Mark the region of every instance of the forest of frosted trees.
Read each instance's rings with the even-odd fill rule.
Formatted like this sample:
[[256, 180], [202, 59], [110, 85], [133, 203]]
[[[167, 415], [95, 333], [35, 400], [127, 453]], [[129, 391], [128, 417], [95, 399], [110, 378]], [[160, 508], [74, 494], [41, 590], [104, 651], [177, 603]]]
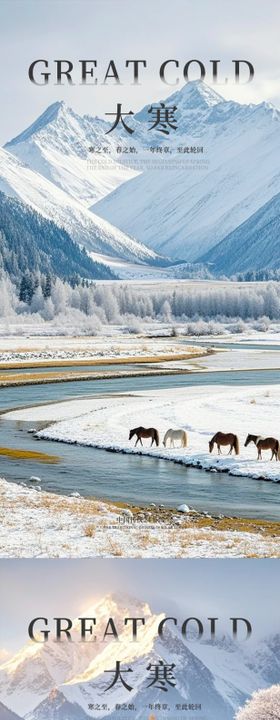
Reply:
[[178, 323], [183, 324], [186, 334], [205, 334], [219, 332], [220, 324], [229, 321], [235, 321], [235, 332], [242, 332], [248, 321], [254, 322], [256, 329], [267, 330], [271, 321], [280, 321], [280, 284], [275, 282], [239, 286], [229, 283], [214, 284], [208, 283], [189, 284], [157, 283], [132, 285], [124, 282], [79, 282], [70, 284], [60, 279], [38, 273], [32, 274], [28, 272], [23, 275], [19, 285], [14, 285], [8, 275], [3, 272], [0, 278], [0, 317], [11, 322], [19, 318], [24, 323], [59, 320], [62, 324], [65, 318], [76, 325], [86, 320], [90, 331], [99, 331], [105, 325], [113, 324], [130, 326], [132, 332], [140, 331], [144, 324], [148, 322]]
[[7, 196], [0, 190], [0, 269], [8, 274], [15, 283], [23, 273], [35, 273], [39, 268], [42, 273], [50, 273], [67, 280], [76, 275], [88, 278], [110, 279], [114, 277], [109, 268], [102, 264], [94, 262], [87, 253], [74, 242], [66, 231], [16, 199]]

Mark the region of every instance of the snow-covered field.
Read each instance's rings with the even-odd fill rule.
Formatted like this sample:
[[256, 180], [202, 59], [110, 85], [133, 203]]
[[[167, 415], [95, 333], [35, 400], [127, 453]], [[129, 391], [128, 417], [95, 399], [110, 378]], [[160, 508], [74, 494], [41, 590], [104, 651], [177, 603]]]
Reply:
[[[265, 451], [263, 462], [255, 460], [257, 453], [254, 444], [244, 448], [244, 442], [248, 433], [264, 436], [278, 437], [279, 431], [280, 387], [274, 386], [249, 387], [206, 386], [147, 391], [93, 399], [84, 398], [67, 402], [15, 411], [8, 414], [11, 419], [20, 420], [55, 422], [37, 434], [43, 438], [130, 453], [139, 453], [174, 461], [187, 465], [198, 466], [214, 472], [225, 471], [231, 474], [280, 482], [280, 462], [270, 462], [270, 451]], [[211, 438], [218, 430], [238, 434], [240, 442], [240, 455], [234, 456], [209, 454], [208, 443]], [[134, 440], [128, 441], [129, 430], [140, 425], [158, 428], [160, 437], [160, 446], [150, 448], [150, 440], [143, 440], [144, 446], [134, 447]], [[165, 449], [162, 444], [164, 433], [170, 428], [184, 428], [188, 434], [188, 448]]]
[[[106, 334], [102, 333], [95, 336], [78, 336], [50, 334], [50, 328], [44, 334], [42, 326], [30, 327], [30, 336], [25, 326], [21, 326], [22, 336], [17, 335], [17, 328], [11, 326], [12, 333], [8, 334], [0, 324], [0, 365], [7, 363], [40, 363], [62, 361], [102, 361], [107, 360], [118, 361], [129, 358], [133, 361], [138, 358], [164, 360], [166, 356], [174, 357], [174, 363], [168, 363], [168, 369], [187, 368], [185, 361], [175, 359], [183, 355], [204, 355], [201, 359], [195, 357], [193, 367], [198, 370], [229, 370], [275, 368], [279, 368], [280, 332], [257, 333], [242, 335], [242, 341], [253, 346], [249, 349], [241, 347], [241, 339], [239, 335], [230, 335], [197, 337], [189, 336], [186, 344], [184, 336], [170, 337], [170, 327], [162, 323], [156, 330], [152, 324], [146, 324], [145, 333], [131, 334], [116, 326], [107, 326]], [[209, 343], [222, 352], [208, 353], [205, 342]], [[219, 347], [224, 342], [230, 342], [234, 348], [226, 351]], [[253, 343], [262, 345], [263, 349], [254, 350]], [[269, 348], [279, 344], [279, 350]]]
[[152, 338], [119, 333], [114, 335], [91, 337], [71, 337], [26, 335], [23, 337], [2, 335], [0, 345], [0, 363], [40, 362], [62, 360], [76, 361], [83, 360], [102, 360], [106, 359], [119, 360], [126, 358], [134, 359], [138, 357], [159, 357], [169, 355], [175, 358], [179, 355], [206, 352], [200, 348], [182, 344], [179, 339], [167, 337], [159, 338]]
[[197, 527], [187, 515], [179, 516], [175, 510], [168, 524], [144, 522], [139, 514], [134, 522], [132, 512], [98, 501], [73, 497], [65, 497], [28, 488], [0, 479], [0, 557], [94, 557], [98, 556], [111, 557], [222, 557], [279, 557], [280, 551], [279, 537], [258, 532], [243, 532], [228, 530], [219, 530], [209, 527]]

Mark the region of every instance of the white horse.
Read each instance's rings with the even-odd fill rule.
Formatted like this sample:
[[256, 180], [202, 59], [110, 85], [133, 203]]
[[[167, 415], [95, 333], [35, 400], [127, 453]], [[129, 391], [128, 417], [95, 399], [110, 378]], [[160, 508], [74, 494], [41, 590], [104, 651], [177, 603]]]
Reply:
[[180, 440], [181, 442], [181, 447], [187, 447], [187, 434], [184, 430], [178, 429], [180, 430], [175, 430], [171, 428], [164, 434], [163, 444], [166, 448], [167, 442], [169, 439], [170, 441], [170, 447], [175, 447], [174, 442], [174, 440]]

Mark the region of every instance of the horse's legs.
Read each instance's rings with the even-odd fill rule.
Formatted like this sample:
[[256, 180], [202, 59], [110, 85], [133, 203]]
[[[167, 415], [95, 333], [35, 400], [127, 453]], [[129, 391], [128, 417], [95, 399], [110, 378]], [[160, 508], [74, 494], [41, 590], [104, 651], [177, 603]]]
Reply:
[[261, 460], [262, 460], [262, 457], [261, 450], [262, 449], [258, 448], [258, 458], [256, 459]]
[[230, 456], [232, 453], [233, 447], [231, 444], [230, 449], [228, 453]]
[[135, 444], [135, 448], [137, 444], [140, 439], [140, 437], [137, 437]]
[[218, 455], [221, 455], [222, 454], [221, 451], [220, 445], [217, 445], [218, 449]]
[[151, 448], [154, 442], [154, 437], [152, 437], [151, 444], [150, 446]]

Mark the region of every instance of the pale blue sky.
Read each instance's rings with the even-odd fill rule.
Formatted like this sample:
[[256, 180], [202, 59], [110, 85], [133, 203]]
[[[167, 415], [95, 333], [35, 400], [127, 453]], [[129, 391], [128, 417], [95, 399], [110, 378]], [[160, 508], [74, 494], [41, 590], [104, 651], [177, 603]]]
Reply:
[[92, 560], [0, 560], [1, 587], [0, 602], [0, 649], [16, 650], [27, 641], [27, 626], [31, 619], [38, 616], [55, 617], [63, 616], [74, 618], [86, 610], [96, 600], [110, 592], [123, 592], [149, 602], [155, 612], [176, 613], [181, 620], [194, 615], [202, 619], [213, 616], [221, 618], [221, 626], [225, 627], [225, 620], [232, 616], [242, 616], [252, 620], [254, 637], [279, 631], [279, 612], [280, 578], [277, 560], [139, 560], [115, 558], [111, 560], [98, 559]]
[[[280, 0], [268, 0], [264, 3], [248, 0], [140, 0], [0, 0], [0, 84], [1, 90], [0, 145], [19, 133], [54, 101], [63, 99], [78, 112], [102, 115], [121, 101], [136, 111], [148, 102], [167, 96], [175, 88], [166, 88], [159, 79], [158, 69], [162, 61], [169, 58], [178, 59], [183, 67], [185, 61], [195, 58], [204, 61], [209, 70], [208, 59], [219, 59], [223, 61], [222, 76], [228, 75], [231, 59], [251, 59], [255, 68], [255, 80], [245, 86], [223, 85], [216, 89], [224, 96], [242, 102], [257, 102], [268, 99], [280, 107], [280, 83], [279, 79], [280, 55], [279, 33], [280, 21]], [[115, 59], [124, 83], [122, 87], [103, 86], [91, 87], [55, 87], [52, 83], [47, 87], [36, 87], [29, 81], [27, 73], [30, 63], [36, 58], [57, 59], [97, 59], [99, 67], [97, 73], [101, 80], [110, 59]], [[128, 72], [124, 68], [124, 60], [147, 58], [148, 66], [141, 86], [131, 87]]]

